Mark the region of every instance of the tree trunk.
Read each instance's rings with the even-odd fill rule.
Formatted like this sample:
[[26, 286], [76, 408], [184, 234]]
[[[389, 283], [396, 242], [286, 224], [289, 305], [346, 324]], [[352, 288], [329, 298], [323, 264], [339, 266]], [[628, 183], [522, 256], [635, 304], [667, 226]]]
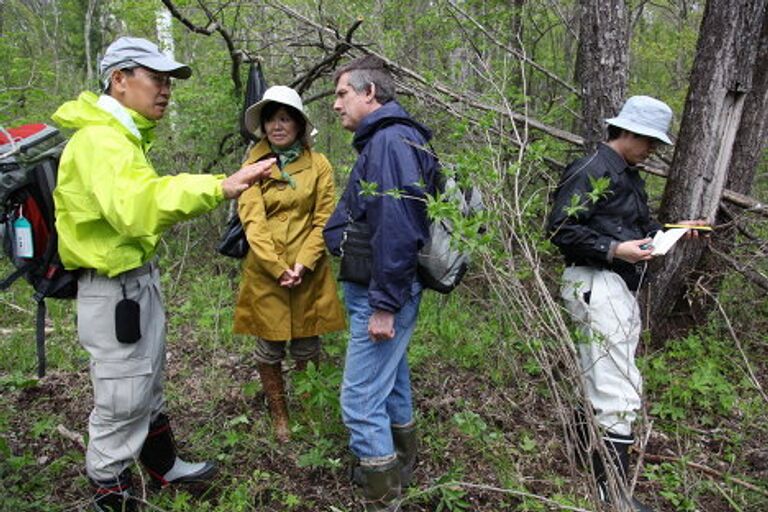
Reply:
[[757, 168], [768, 141], [768, 11], [763, 16], [763, 21], [758, 51], [754, 66], [754, 73], [752, 79], [752, 88], [745, 97], [745, 104], [730, 163], [726, 186], [730, 190], [746, 195], [750, 195]]
[[524, 10], [526, 0], [511, 0], [511, 12], [508, 35], [509, 34], [509, 46], [518, 50], [522, 49], [521, 41], [523, 36], [522, 31], [523, 23], [522, 25], [523, 8]]
[[91, 42], [92, 22], [97, 0], [88, 0], [85, 16], [84, 25], [84, 44], [86, 64], [86, 76], [87, 82], [91, 87], [94, 81], [93, 62], [91, 47]]
[[580, 0], [579, 5], [580, 28], [576, 72], [582, 91], [583, 134], [587, 151], [592, 151], [603, 138], [604, 128], [603, 120], [617, 114], [623, 102], [627, 86], [628, 67], [629, 21], [628, 11], [624, 0]]
[[[765, 64], [768, 60], [768, 13], [763, 20], [759, 46], [752, 79], [752, 89], [747, 94], [744, 101], [744, 107], [731, 158], [726, 186], [730, 190], [746, 195], [751, 194], [753, 181], [768, 139], [768, 68]], [[732, 224], [726, 229], [718, 232], [714, 247], [723, 257], [711, 251], [705, 251], [701, 267], [694, 275], [697, 281], [708, 290], [708, 294], [689, 302], [692, 317], [698, 324], [712, 307], [713, 303], [711, 297], [716, 297], [726, 272], [731, 266], [724, 266], [724, 259], [729, 258], [737, 241], [738, 222]], [[715, 221], [718, 226], [734, 221], [734, 217], [725, 205], [721, 205]], [[760, 286], [765, 286], [765, 280], [756, 276], [748, 270], [749, 278]]]
[[[175, 59], [175, 42], [173, 37], [172, 22], [172, 14], [166, 7], [159, 7], [155, 13], [155, 23], [160, 50], [171, 59]], [[168, 117], [172, 133], [176, 133], [176, 108], [172, 101], [169, 108], [169, 113]]]
[[[710, 223], [715, 221], [722, 195], [731, 171], [735, 180], [744, 170], [730, 170], [733, 158], [742, 159], [742, 150], [736, 149], [737, 133], [749, 123], [744, 106], [752, 87], [753, 71], [764, 66], [764, 62], [755, 62], [767, 0], [747, 0], [737, 3], [727, 0], [710, 0], [706, 6], [677, 145], [663, 197], [659, 217], [664, 221], [677, 221], [685, 219], [707, 219]], [[650, 295], [650, 318], [655, 320], [651, 326], [654, 339], [665, 339], [679, 329], [687, 330], [694, 325], [689, 303], [685, 299], [692, 287], [692, 271], [703, 268], [706, 243], [682, 242], [663, 259], [656, 270], [657, 276]]]

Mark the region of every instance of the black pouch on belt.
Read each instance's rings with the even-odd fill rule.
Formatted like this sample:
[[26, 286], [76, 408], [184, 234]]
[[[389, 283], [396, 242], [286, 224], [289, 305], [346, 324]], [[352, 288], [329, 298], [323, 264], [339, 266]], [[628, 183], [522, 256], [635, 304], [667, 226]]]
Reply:
[[340, 248], [341, 256], [339, 268], [339, 280], [367, 286], [371, 280], [372, 250], [370, 244], [370, 230], [366, 221], [354, 221], [350, 220], [344, 230]]
[[135, 343], [141, 338], [140, 325], [140, 306], [138, 302], [128, 298], [126, 293], [125, 282], [121, 279], [121, 285], [123, 294], [123, 298], [117, 304], [115, 310], [115, 328], [117, 340], [121, 343], [131, 344]]

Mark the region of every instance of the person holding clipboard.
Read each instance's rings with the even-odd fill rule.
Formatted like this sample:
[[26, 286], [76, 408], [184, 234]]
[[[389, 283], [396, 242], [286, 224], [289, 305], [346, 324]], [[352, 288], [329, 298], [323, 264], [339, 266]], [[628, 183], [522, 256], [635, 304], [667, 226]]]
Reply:
[[[610, 464], [625, 483], [630, 473], [629, 449], [633, 442], [632, 425], [641, 406], [642, 378], [634, 360], [641, 332], [641, 320], [636, 294], [644, 280], [646, 263], [659, 253], [650, 234], [661, 232], [662, 226], [651, 219], [644, 183], [635, 166], [648, 158], [658, 145], [672, 143], [667, 133], [672, 119], [672, 110], [663, 102], [647, 96], [635, 96], [627, 99], [618, 116], [608, 119], [608, 141], [599, 145], [595, 153], [577, 160], [565, 169], [555, 193], [554, 205], [547, 224], [551, 239], [564, 256], [566, 264], [560, 295], [586, 341], [577, 345], [585, 392], [602, 433], [610, 460], [603, 460], [599, 450], [592, 450], [591, 464], [602, 501], [616, 505], [623, 510], [648, 511], [653, 509], [634, 498], [624, 484], [618, 492], [609, 490], [607, 468]], [[675, 227], [685, 228], [683, 232], [672, 230], [665, 232], [682, 236], [697, 237], [699, 232], [711, 230], [703, 221], [679, 221]]]

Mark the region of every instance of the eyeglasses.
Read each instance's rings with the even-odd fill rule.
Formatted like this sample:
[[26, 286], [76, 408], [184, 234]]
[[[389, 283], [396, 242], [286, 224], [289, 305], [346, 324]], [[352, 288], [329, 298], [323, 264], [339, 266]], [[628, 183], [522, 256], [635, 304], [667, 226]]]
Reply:
[[143, 74], [149, 78], [158, 88], [162, 88], [166, 86], [169, 88], [171, 88], [173, 84], [172, 77], [167, 73], [157, 72], [147, 68], [141, 67], [135, 69], [141, 69]]

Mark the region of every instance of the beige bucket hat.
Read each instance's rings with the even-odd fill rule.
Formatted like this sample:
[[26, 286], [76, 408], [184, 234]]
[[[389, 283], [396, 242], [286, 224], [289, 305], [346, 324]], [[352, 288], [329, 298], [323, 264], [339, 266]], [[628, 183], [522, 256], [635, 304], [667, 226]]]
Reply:
[[317, 133], [303, 108], [303, 103], [298, 93], [293, 89], [287, 86], [279, 85], [270, 87], [266, 90], [261, 100], [248, 108], [245, 114], [245, 122], [246, 128], [260, 138], [264, 137], [261, 127], [261, 111], [266, 104], [273, 102], [292, 107], [300, 113], [306, 122], [306, 135], [308, 140], [311, 141], [311, 134]]

